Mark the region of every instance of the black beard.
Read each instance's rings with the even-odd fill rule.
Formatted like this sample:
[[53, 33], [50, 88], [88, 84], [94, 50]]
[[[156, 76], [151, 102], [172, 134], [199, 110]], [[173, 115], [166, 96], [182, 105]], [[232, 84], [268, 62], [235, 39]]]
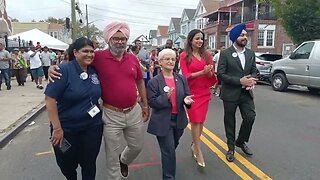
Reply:
[[236, 41], [236, 44], [240, 47], [245, 47], [247, 43], [247, 42], [244, 44], [240, 42]]

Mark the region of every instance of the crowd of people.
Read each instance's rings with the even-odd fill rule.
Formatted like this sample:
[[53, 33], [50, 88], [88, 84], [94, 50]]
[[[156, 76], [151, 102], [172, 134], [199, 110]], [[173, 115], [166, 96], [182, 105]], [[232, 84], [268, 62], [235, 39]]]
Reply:
[[50, 49], [46, 46], [41, 46], [39, 41], [35, 46], [30, 42], [28, 47], [14, 48], [12, 52], [8, 52], [5, 48], [5, 40], [2, 38], [0, 38], [0, 89], [1, 91], [3, 79], [7, 90], [11, 90], [12, 86], [11, 82], [11, 78], [15, 76], [18, 86], [24, 86], [27, 81], [28, 74], [30, 73], [31, 81], [35, 82], [37, 89], [43, 89], [42, 80], [44, 75], [46, 81], [48, 79], [48, 69], [51, 65], [56, 64], [60, 64], [68, 61], [68, 55], [67, 51], [63, 52], [64, 51]]
[[[50, 123], [50, 139], [54, 148], [57, 163], [63, 174], [68, 180], [72, 180], [77, 178], [76, 168], [80, 165], [83, 179], [95, 179], [96, 169], [96, 159], [100, 149], [102, 137], [105, 145], [106, 167], [107, 179], [118, 180], [129, 176], [129, 165], [135, 160], [143, 148], [144, 136], [143, 123], [149, 121], [147, 132], [156, 136], [161, 153], [162, 171], [163, 180], [175, 179], [176, 165], [176, 149], [189, 121], [191, 125], [192, 142], [190, 142], [192, 155], [197, 165], [202, 168], [206, 167], [204, 154], [202, 153], [200, 137], [206, 120], [212, 93], [209, 88], [220, 88], [220, 95], [224, 105], [224, 119], [228, 148], [226, 160], [233, 162], [235, 145], [250, 157], [253, 153], [247, 145], [255, 117], [255, 111], [252, 92], [256, 82], [256, 73], [254, 53], [245, 47], [247, 43], [247, 33], [243, 24], [234, 27], [230, 33], [230, 39], [234, 42], [232, 46], [226, 49], [222, 48], [218, 55], [214, 56], [205, 49], [204, 34], [201, 30], [195, 29], [189, 32], [184, 50], [172, 48], [172, 40], [168, 40], [164, 49], [155, 48], [148, 51], [142, 47], [141, 41], [136, 40], [133, 45], [127, 48], [130, 30], [126, 22], [112, 22], [106, 26], [103, 33], [104, 39], [108, 46], [107, 50], [96, 50], [93, 42], [87, 38], [81, 37], [71, 44], [68, 50], [68, 63], [56, 64], [48, 67], [48, 78], [50, 82], [45, 91], [45, 97]], [[243, 119], [238, 138], [235, 137], [235, 112], [239, 106]], [[122, 137], [126, 142], [126, 147], [121, 149], [121, 141]]]

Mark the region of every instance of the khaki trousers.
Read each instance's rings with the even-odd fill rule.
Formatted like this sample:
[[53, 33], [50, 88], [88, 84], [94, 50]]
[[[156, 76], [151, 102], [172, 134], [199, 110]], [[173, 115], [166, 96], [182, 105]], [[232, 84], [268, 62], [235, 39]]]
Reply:
[[[119, 154], [121, 154], [121, 162], [129, 165], [139, 154], [141, 152], [143, 145], [143, 141], [144, 135], [143, 130], [142, 109], [138, 103], [129, 113], [123, 113], [114, 111], [107, 108], [103, 107], [103, 114], [104, 130], [103, 134], [104, 136], [105, 148], [106, 156], [107, 180], [121, 180], [119, 159]], [[121, 144], [121, 140], [122, 134], [126, 141], [127, 145], [122, 152], [120, 148]]]

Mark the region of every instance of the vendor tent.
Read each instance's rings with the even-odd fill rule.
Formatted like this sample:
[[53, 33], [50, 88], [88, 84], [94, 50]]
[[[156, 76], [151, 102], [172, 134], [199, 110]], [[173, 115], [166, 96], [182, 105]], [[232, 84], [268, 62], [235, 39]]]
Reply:
[[46, 46], [49, 48], [61, 50], [63, 50], [67, 49], [69, 45], [47, 34], [43, 32], [38, 29], [34, 29], [14, 35], [8, 37], [8, 39], [17, 39], [20, 37], [21, 40], [30, 41], [32, 41], [34, 44], [39, 41], [42, 46]]

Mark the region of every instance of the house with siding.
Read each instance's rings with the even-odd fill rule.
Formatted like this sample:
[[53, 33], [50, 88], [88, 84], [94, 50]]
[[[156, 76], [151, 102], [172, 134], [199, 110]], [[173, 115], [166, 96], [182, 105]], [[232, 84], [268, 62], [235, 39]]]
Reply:
[[203, 14], [204, 18], [208, 19], [203, 29], [207, 37], [208, 48], [213, 49], [218, 49], [223, 46], [228, 47], [233, 43], [229, 39], [228, 33], [234, 26], [240, 23], [244, 23], [247, 25], [248, 39], [248, 43], [247, 47], [256, 52], [267, 53], [273, 53], [282, 54], [289, 49], [293, 50], [294, 46], [291, 39], [287, 35], [279, 20], [274, 15], [271, 2], [260, 2], [257, 0], [225, 0], [220, 2], [219, 6], [212, 11]]
[[156, 34], [157, 40], [157, 45], [160, 46], [164, 46], [166, 42], [167, 39], [169, 39], [168, 30], [169, 26], [161, 26], [159, 25], [157, 29], [157, 36]]
[[12, 24], [13, 30], [12, 35], [13, 35], [28, 31], [36, 28], [45, 33], [48, 34], [53, 37], [68, 44], [71, 43], [71, 32], [69, 32], [62, 24], [43, 22], [13, 22]]
[[157, 45], [157, 30], [150, 30], [149, 33], [149, 42], [152, 47], [158, 46]]
[[180, 35], [180, 24], [181, 18], [171, 18], [169, 25], [168, 31], [169, 39], [171, 39], [173, 42], [173, 47], [177, 48], [180, 47], [179, 37]]
[[180, 34], [177, 40], [176, 39], [176, 43], [180, 43], [179, 44], [178, 46], [183, 49], [185, 45], [186, 41], [186, 38], [188, 34], [191, 30], [195, 29], [195, 25], [194, 14], [195, 16], [196, 9], [184, 9], [182, 13], [180, 24]]

